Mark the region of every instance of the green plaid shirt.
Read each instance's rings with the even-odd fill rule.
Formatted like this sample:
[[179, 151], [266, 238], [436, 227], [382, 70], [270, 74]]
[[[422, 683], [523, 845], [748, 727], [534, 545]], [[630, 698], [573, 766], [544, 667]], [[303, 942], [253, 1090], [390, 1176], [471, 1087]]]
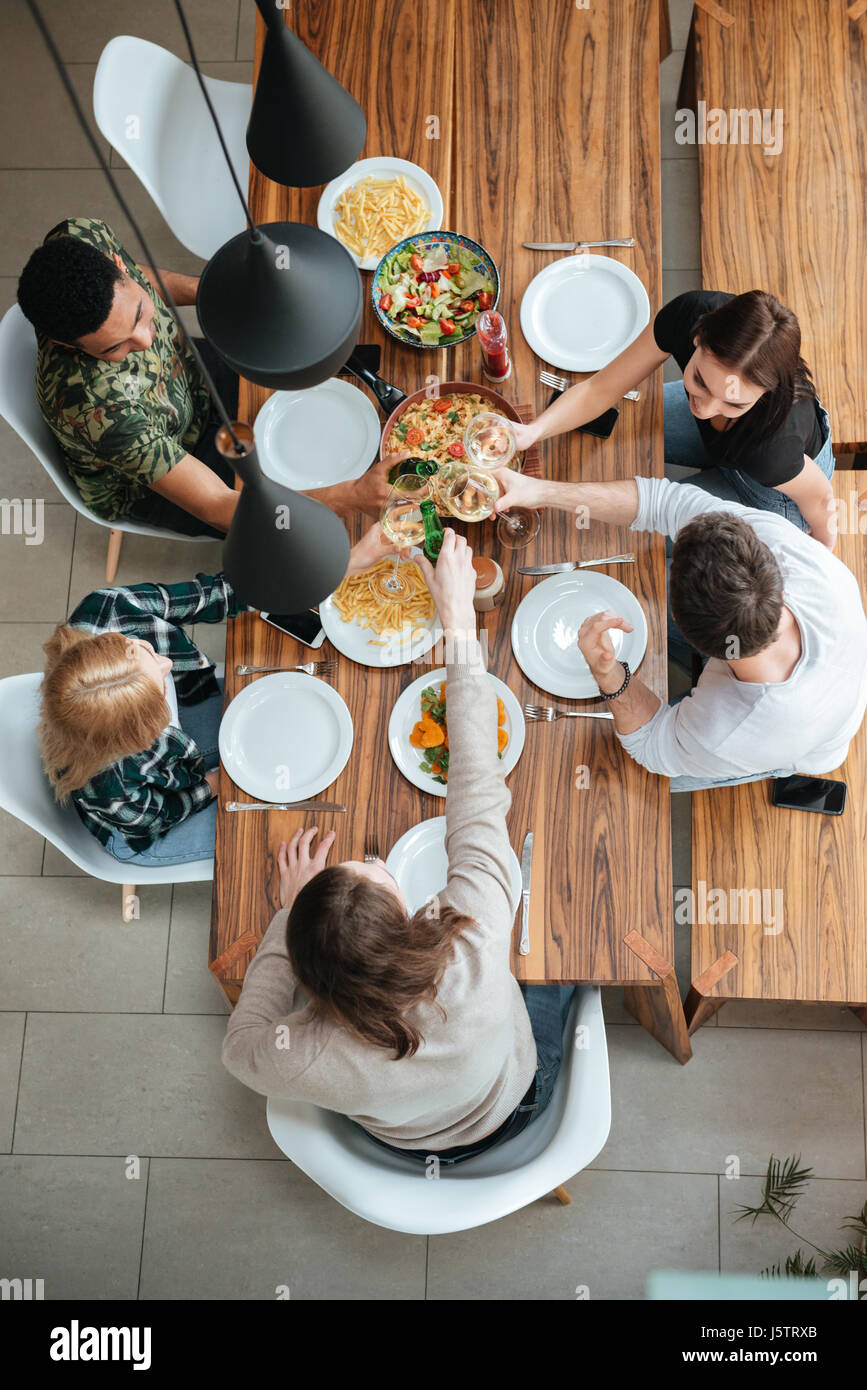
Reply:
[[[126, 757], [101, 772], [71, 797], [85, 825], [106, 846], [117, 829], [134, 852], [143, 852], [175, 825], [208, 804], [211, 798], [202, 757], [194, 741], [179, 727], [170, 724], [146, 751]], [[165, 585], [150, 583], [95, 591], [86, 597], [67, 620], [70, 626], [94, 633], [113, 631], [150, 641], [159, 654], [173, 661], [172, 675], [179, 702], [193, 704], [219, 693], [213, 662], [200, 653], [180, 625], [187, 622], [220, 622], [237, 614], [238, 604], [225, 576], [198, 575], [194, 581]]]
[[162, 479], [189, 452], [193, 452], [210, 419], [210, 395], [187, 345], [180, 341], [178, 326], [158, 294], [108, 226], [95, 218], [65, 219], [47, 234], [45, 242], [66, 235], [85, 240], [109, 256], [119, 255], [132, 279], [146, 291], [154, 305], [155, 338], [147, 350], [131, 352], [119, 362], [105, 361], [38, 335], [36, 393], [41, 412], [64, 452], [70, 476], [87, 507], [102, 519], [112, 521], [128, 516], [134, 504], [147, 495], [150, 485]]

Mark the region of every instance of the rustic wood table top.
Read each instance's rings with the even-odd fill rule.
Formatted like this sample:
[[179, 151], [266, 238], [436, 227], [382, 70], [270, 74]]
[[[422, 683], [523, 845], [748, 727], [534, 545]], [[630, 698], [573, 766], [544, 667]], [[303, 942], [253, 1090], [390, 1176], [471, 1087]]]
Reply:
[[[658, 0], [620, 0], [616, 6], [540, 6], [536, 0], [444, 0], [425, 6], [422, 24], [416, 0], [298, 1], [291, 12], [292, 27], [360, 102], [369, 120], [363, 158], [383, 152], [416, 161], [436, 179], [445, 200], [444, 226], [478, 239], [500, 266], [502, 311], [509, 329], [514, 373], [501, 389], [509, 400], [542, 410], [550, 392], [537, 381], [541, 364], [522, 338], [518, 311], [525, 288], [552, 255], [524, 250], [521, 241], [635, 237], [633, 249], [611, 252], [636, 272], [657, 308], [661, 284], [658, 71], [661, 19]], [[513, 799], [508, 828], [518, 854], [527, 829], [535, 830], [529, 957], [514, 956], [515, 974], [526, 981], [655, 984], [673, 959], [672, 883], [668, 781], [647, 774], [622, 751], [607, 721], [574, 720], [528, 725], [524, 753], [508, 781]], [[385, 731], [396, 697], [425, 667], [370, 670], [339, 656], [334, 684], [352, 713], [356, 740], [348, 765], [326, 796], [347, 804], [347, 815], [315, 817], [322, 830], [338, 829], [334, 860], [362, 857], [366, 837], [373, 836], [382, 857], [410, 826], [444, 811], [444, 802], [411, 786], [391, 763]], [[609, 571], [637, 594], [647, 615], [650, 636], [640, 675], [664, 700], [667, 696], [664, 550], [662, 539], [602, 525], [579, 531], [568, 514], [544, 513], [538, 538], [520, 552], [501, 550], [491, 522], [473, 528], [475, 549], [497, 558], [507, 577], [507, 602], [484, 619], [491, 671], [507, 682], [522, 704], [550, 698], [523, 678], [509, 645], [512, 615], [533, 581], [517, 575], [517, 566], [634, 550], [636, 563]], [[227, 814], [218, 814], [210, 961], [229, 999], [236, 1000], [246, 967], [277, 906], [276, 850], [303, 820], [303, 812]], [[662, 471], [662, 374], [643, 387], [640, 402], [626, 402], [609, 441], [576, 434], [540, 445], [542, 471], [555, 478], [614, 479]], [[475, 339], [451, 351], [413, 351], [383, 334], [368, 304], [359, 341], [382, 344], [382, 375], [410, 394], [435, 373], [442, 380], [482, 381], [480, 349]], [[311, 654], [248, 612], [229, 624], [226, 658], [226, 701], [247, 683], [233, 669], [239, 664], [290, 664]], [[272, 184], [253, 169], [249, 186], [254, 219], [314, 222], [320, 190], [292, 190]], [[242, 381], [239, 415], [251, 421], [267, 393]], [[220, 803], [246, 797], [222, 770]], [[624, 940], [631, 931], [646, 944], [638, 953]], [[349, 527], [354, 539], [371, 521], [359, 518]], [[336, 655], [327, 642], [316, 656]]]
[[[867, 142], [864, 137], [867, 82], [867, 12], [842, 0], [780, 0], [758, 4], [753, 0], [724, 0], [723, 8], [735, 22], [723, 24], [713, 12], [696, 6], [681, 100], [705, 102], [706, 142], [698, 144], [701, 210], [702, 285], [739, 294], [756, 287], [772, 293], [797, 314], [802, 328], [803, 354], [813, 372], [818, 394], [830, 417], [832, 436], [838, 453], [867, 450], [867, 319], [864, 302], [867, 225], [864, 215], [864, 189], [867, 182]], [[731, 143], [730, 112], [768, 111], [767, 130], [760, 142]], [[712, 111], [725, 111], [727, 143], [710, 143]]]
[[[867, 725], [863, 725], [852, 741], [845, 764], [830, 775], [848, 784], [847, 803], [842, 817], [776, 808], [771, 803], [772, 782], [763, 782], [693, 794], [692, 871], [696, 913], [706, 918], [692, 926], [692, 979], [706, 978], [699, 993], [711, 999], [741, 998], [867, 1005], [867, 880], [863, 869], [867, 858]], [[837, 471], [833, 482], [840, 504], [841, 527], [836, 553], [857, 578], [867, 599], [867, 553], [857, 508], [857, 497], [867, 491], [867, 472]], [[738, 899], [741, 922], [731, 921], [736, 907], [729, 890], [763, 891], [763, 901]], [[726, 899], [709, 899], [710, 888], [724, 889]]]

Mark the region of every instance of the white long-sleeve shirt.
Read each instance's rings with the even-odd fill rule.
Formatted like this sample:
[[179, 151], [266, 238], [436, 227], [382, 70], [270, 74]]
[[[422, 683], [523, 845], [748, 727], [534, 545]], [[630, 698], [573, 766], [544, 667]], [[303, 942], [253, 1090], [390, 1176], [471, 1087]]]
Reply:
[[694, 691], [674, 706], [662, 705], [645, 725], [631, 734], [619, 735], [623, 747], [648, 770], [662, 775], [720, 778], [783, 770], [822, 775], [841, 765], [867, 708], [867, 621], [858, 584], [850, 570], [825, 547], [780, 515], [716, 498], [701, 489], [663, 479], [638, 477], [639, 509], [631, 530], [657, 532], [674, 538], [687, 523], [701, 514], [726, 510], [741, 515], [773, 553], [783, 576], [784, 600], [799, 626], [802, 648], [800, 659], [788, 679], [774, 684], [739, 681], [726, 661], [710, 658]]

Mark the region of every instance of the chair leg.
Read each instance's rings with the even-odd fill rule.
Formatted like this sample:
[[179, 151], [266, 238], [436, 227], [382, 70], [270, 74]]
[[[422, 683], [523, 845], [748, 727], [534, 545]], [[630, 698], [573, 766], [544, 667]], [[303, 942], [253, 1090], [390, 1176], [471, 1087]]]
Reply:
[[118, 566], [123, 535], [122, 530], [111, 528], [109, 537], [105, 573], [105, 584], [112, 584], [115, 578]]
[[124, 884], [122, 887], [122, 919], [125, 923], [137, 919], [139, 915], [138, 908], [138, 900], [136, 892], [136, 886], [133, 884]]
[[562, 1205], [567, 1205], [571, 1204], [571, 1197], [563, 1186], [558, 1186], [553, 1191], [552, 1195], [557, 1197], [557, 1198]]

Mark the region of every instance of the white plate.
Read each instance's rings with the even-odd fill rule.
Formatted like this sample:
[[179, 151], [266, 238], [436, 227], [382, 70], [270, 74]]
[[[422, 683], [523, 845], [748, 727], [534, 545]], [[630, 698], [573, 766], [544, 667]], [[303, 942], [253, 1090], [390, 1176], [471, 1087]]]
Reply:
[[617, 657], [628, 662], [632, 672], [637, 668], [645, 652], [647, 641], [647, 625], [643, 609], [633, 594], [620, 582], [606, 575], [590, 571], [559, 574], [538, 583], [522, 600], [513, 618], [511, 639], [514, 656], [527, 678], [544, 691], [554, 695], [576, 699], [599, 696], [599, 688], [577, 646], [577, 632], [586, 618], [605, 610], [613, 610], [633, 625], [632, 634], [613, 628], [610, 635]]
[[[404, 896], [410, 916], [422, 908], [447, 886], [448, 862], [445, 847], [446, 817], [442, 816], [426, 820], [413, 827], [402, 836], [394, 846], [385, 861], [386, 867], [396, 880]], [[520, 865], [514, 850], [509, 846], [509, 861], [513, 912], [517, 910], [521, 897], [522, 885]]]
[[649, 322], [650, 306], [646, 289], [632, 270], [610, 257], [584, 253], [555, 260], [531, 281], [522, 299], [520, 311], [521, 328], [527, 343], [541, 359], [566, 371], [596, 371], [605, 366], [636, 338]]
[[[406, 664], [416, 660], [430, 650], [443, 635], [436, 610], [424, 626], [424, 630], [411, 637], [411, 624], [407, 623], [403, 631], [388, 638], [362, 627], [355, 621], [348, 623], [341, 618], [333, 602], [333, 596], [329, 595], [318, 607], [321, 625], [328, 639], [341, 653], [357, 663], [374, 667], [391, 667]], [[421, 552], [414, 549], [410, 551], [411, 558]]]
[[[446, 679], [446, 668], [439, 668], [420, 677], [402, 692], [395, 704], [390, 717], [388, 729], [389, 748], [394, 761], [401, 773], [414, 785], [423, 791], [436, 796], [445, 797], [448, 789], [419, 768], [422, 752], [408, 741], [415, 723], [421, 719], [421, 693], [429, 685], [437, 686]], [[488, 676], [495, 688], [496, 695], [503, 700], [506, 711], [505, 727], [509, 735], [509, 741], [502, 760], [503, 772], [507, 775], [514, 769], [523, 749], [525, 736], [525, 722], [520, 704], [510, 689], [496, 677]]]
[[236, 696], [223, 716], [219, 732], [219, 755], [232, 780], [253, 798], [266, 801], [293, 802], [313, 797], [332, 784], [346, 765], [353, 743], [353, 727], [349, 710], [340, 695], [322, 680], [295, 671], [259, 677]]
[[376, 408], [360, 389], [336, 377], [299, 392], [277, 391], [270, 396], [257, 415], [254, 426], [255, 441], [262, 470], [270, 478], [298, 490], [321, 488], [360, 477], [378, 455], [381, 432]]
[[[430, 210], [428, 221], [421, 231], [441, 230], [444, 208], [443, 199], [437, 184], [426, 171], [414, 163], [395, 157], [378, 156], [358, 161], [324, 188], [317, 209], [318, 228], [335, 237], [335, 208], [342, 193], [366, 177], [393, 178], [402, 173], [411, 189], [421, 197]], [[346, 249], [362, 270], [376, 270], [384, 252], [363, 259]], [[402, 233], [393, 244], [403, 239]]]

